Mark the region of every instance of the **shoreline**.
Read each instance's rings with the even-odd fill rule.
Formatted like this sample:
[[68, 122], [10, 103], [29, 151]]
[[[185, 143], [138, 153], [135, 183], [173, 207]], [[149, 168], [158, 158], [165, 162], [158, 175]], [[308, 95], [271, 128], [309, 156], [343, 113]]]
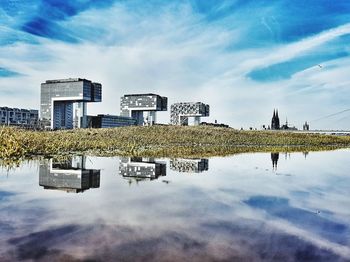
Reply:
[[202, 126], [153, 126], [147, 127], [134, 126], [105, 129], [84, 129], [53, 131], [35, 131], [4, 127], [0, 127], [0, 160], [13, 160], [36, 156], [48, 157], [53, 156], [79, 154], [86, 154], [100, 156], [134, 156], [157, 157], [202, 157], [225, 156], [239, 153], [268, 152], [299, 152], [333, 150], [350, 147], [350, 136], [343, 136], [282, 131], [275, 132], [263, 131], [243, 131], [225, 128]]

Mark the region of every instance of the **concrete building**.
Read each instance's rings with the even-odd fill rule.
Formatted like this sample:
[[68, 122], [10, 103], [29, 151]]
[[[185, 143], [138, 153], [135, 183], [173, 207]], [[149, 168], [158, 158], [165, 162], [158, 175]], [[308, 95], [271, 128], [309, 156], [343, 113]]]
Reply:
[[11, 125], [27, 127], [34, 127], [38, 126], [39, 122], [39, 114], [38, 110], [28, 109], [11, 108], [7, 107], [0, 107], [0, 125]]
[[166, 176], [166, 163], [156, 161], [154, 158], [150, 158], [134, 157], [130, 158], [126, 157], [120, 157], [119, 162], [119, 174], [125, 178], [133, 178], [137, 180], [146, 180], [144, 179], [151, 180], [157, 179], [161, 176]]
[[121, 116], [130, 117], [136, 119], [137, 125], [152, 125], [156, 123], [156, 111], [167, 111], [167, 97], [163, 97], [156, 94], [148, 93], [150, 94], [132, 94], [124, 95], [121, 99], [120, 109], [121, 111]]
[[88, 127], [91, 128], [109, 128], [125, 126], [129, 126], [136, 125], [136, 121], [134, 118], [121, 116], [113, 115], [104, 115], [100, 114], [96, 116], [88, 116]]
[[208, 164], [209, 160], [207, 159], [184, 159], [179, 158], [175, 159], [171, 159], [170, 162], [170, 169], [178, 172], [193, 173], [198, 173], [209, 170], [209, 166]]
[[188, 119], [191, 117], [195, 118], [194, 119], [194, 125], [199, 125], [200, 123], [200, 118], [203, 117], [209, 116], [209, 105], [199, 102], [185, 102], [183, 103], [176, 103], [172, 105], [171, 106], [171, 111], [170, 120], [172, 125], [188, 125]]
[[62, 129], [83, 128], [87, 126], [86, 105], [87, 102], [101, 102], [102, 98], [102, 88], [101, 84], [92, 82], [89, 80], [78, 78], [69, 78], [71, 79], [49, 80], [41, 84], [41, 100], [40, 117], [46, 127], [50, 127], [52, 129]]
[[85, 169], [86, 158], [83, 156], [75, 156], [66, 161], [61, 161], [53, 159], [50, 160], [49, 163], [41, 163], [39, 167], [39, 185], [44, 187], [44, 189], [60, 190], [68, 192], [72, 192], [77, 193], [82, 192], [91, 188], [99, 188], [100, 184], [100, 170], [90, 169]]

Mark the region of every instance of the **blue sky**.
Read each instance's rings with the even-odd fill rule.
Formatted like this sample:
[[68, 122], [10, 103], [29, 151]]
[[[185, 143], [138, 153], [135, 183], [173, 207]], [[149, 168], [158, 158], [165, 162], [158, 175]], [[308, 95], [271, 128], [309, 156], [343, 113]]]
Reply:
[[[237, 128], [269, 124], [274, 108], [278, 108], [282, 123], [287, 117], [289, 122], [300, 128], [305, 120], [311, 121], [311, 128], [327, 128], [350, 129], [350, 111], [331, 118], [316, 120], [321, 117], [350, 108], [349, 102], [350, 36], [350, 2], [346, 0], [274, 1], [239, 0], [223, 1], [166, 1], [156, 0], [152, 1], [34, 0], [1, 0], [0, 5], [0, 105], [39, 108], [39, 93], [40, 83], [50, 78], [82, 77], [103, 83], [103, 103], [89, 106], [89, 114], [104, 113], [119, 114], [119, 97], [129, 92], [155, 92], [169, 97], [169, 103], [184, 101], [202, 101], [211, 104], [211, 116], [207, 120], [227, 123]], [[160, 121], [169, 122], [169, 112], [159, 114]]]

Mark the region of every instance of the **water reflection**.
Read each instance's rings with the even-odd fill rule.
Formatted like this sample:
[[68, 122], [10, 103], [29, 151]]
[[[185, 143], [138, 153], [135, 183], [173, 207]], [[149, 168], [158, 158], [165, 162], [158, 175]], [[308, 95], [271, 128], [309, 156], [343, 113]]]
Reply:
[[170, 159], [170, 169], [178, 172], [193, 173], [198, 173], [209, 170], [209, 164], [208, 166], [209, 160], [207, 159], [187, 159], [178, 158], [174, 159]]
[[[273, 171], [277, 171], [278, 167], [279, 155], [281, 154], [278, 152], [271, 152], [272, 169]], [[291, 154], [287, 152], [285, 152], [284, 155], [285, 156], [285, 160], [291, 159]], [[306, 152], [302, 152], [302, 153], [304, 157], [305, 160], [309, 154], [309, 152], [305, 151]]]
[[121, 157], [119, 160], [119, 174], [130, 181], [130, 179], [134, 179], [135, 181], [148, 180], [152, 180], [157, 179], [161, 176], [166, 176], [166, 163], [157, 160], [153, 158], [133, 157]]
[[[350, 181], [348, 161], [350, 157], [350, 150], [326, 152], [311, 152], [305, 161], [303, 153], [292, 153], [284, 160], [284, 153], [259, 153], [211, 158], [209, 171], [207, 159], [172, 159], [76, 157], [63, 162], [56, 159], [42, 163], [35, 161], [21, 165], [8, 176], [0, 175], [0, 261], [194, 261], [350, 261]], [[46, 191], [38, 186], [38, 167], [40, 163], [39, 181], [41, 185], [63, 190], [70, 188], [84, 188], [81, 181], [74, 187], [70, 181], [64, 183], [59, 180], [59, 175], [71, 177], [73, 171], [83, 173], [88, 170], [101, 172], [102, 179], [98, 190], [91, 190], [84, 194], [63, 194], [59, 191]], [[154, 181], [130, 187], [123, 179]], [[208, 175], [178, 175], [181, 171], [198, 172], [206, 170]], [[45, 177], [51, 177], [54, 182], [42, 183]], [[278, 166], [278, 173], [271, 170], [271, 160], [274, 168]]]
[[271, 153], [271, 157], [273, 169], [275, 171], [277, 170], [277, 166], [279, 158], [279, 153]]
[[39, 165], [39, 185], [49, 190], [60, 190], [65, 191], [71, 193], [78, 193], [83, 192], [91, 188], [100, 188], [100, 170], [92, 169], [86, 169], [86, 156], [74, 156], [64, 160], [56, 159], [51, 159], [47, 162], [45, 161]]

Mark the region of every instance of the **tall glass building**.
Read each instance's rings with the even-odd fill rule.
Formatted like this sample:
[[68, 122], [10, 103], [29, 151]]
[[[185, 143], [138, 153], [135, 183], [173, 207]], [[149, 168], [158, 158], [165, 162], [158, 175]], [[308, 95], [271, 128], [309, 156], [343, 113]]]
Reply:
[[100, 83], [96, 83], [86, 79], [76, 78], [68, 78], [70, 79], [49, 80], [41, 84], [41, 104], [40, 117], [45, 126], [54, 129], [62, 129], [83, 128], [87, 126], [86, 105], [87, 102], [102, 102], [102, 86]]

